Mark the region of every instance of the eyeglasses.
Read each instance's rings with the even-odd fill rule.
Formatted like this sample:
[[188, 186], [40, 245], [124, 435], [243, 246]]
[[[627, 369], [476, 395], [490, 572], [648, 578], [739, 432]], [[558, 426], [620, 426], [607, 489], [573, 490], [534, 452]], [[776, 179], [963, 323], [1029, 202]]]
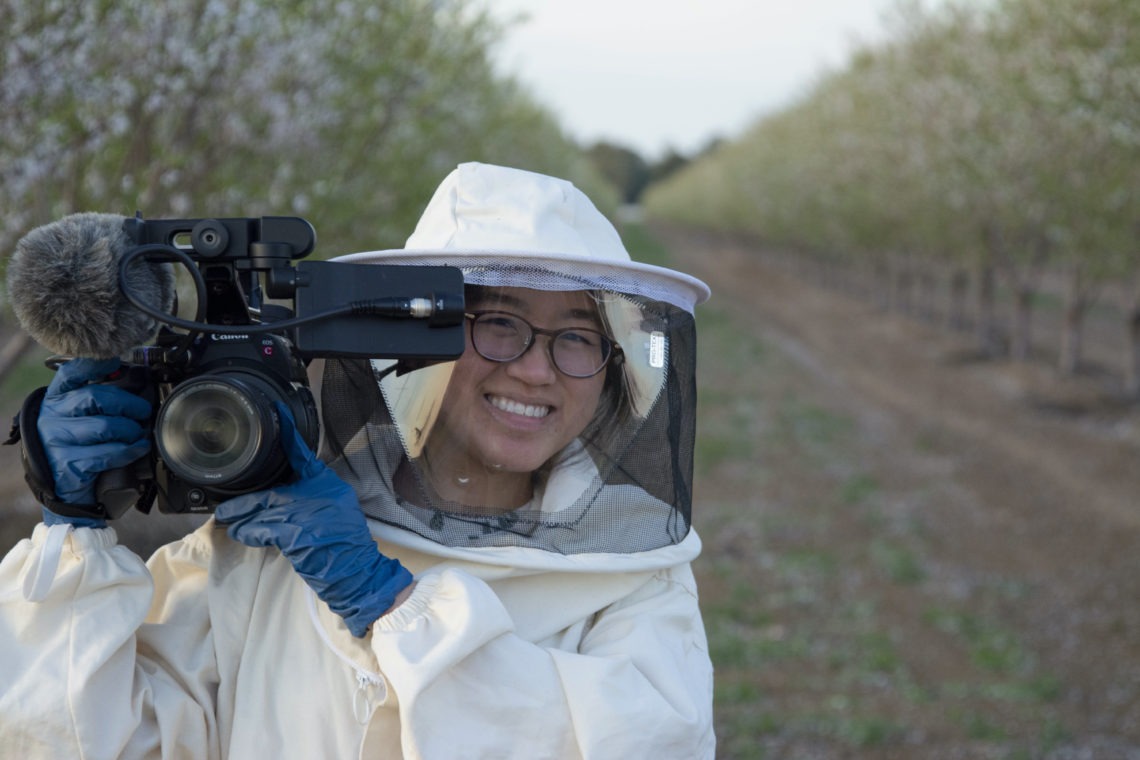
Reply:
[[621, 351], [620, 347], [600, 331], [587, 328], [574, 327], [551, 330], [536, 328], [521, 317], [506, 312], [492, 311], [478, 311], [464, 315], [471, 321], [471, 338], [474, 349], [482, 357], [493, 362], [510, 362], [524, 355], [534, 343], [535, 335], [549, 335], [548, 352], [555, 367], [565, 375], [576, 378], [586, 378], [596, 375]]

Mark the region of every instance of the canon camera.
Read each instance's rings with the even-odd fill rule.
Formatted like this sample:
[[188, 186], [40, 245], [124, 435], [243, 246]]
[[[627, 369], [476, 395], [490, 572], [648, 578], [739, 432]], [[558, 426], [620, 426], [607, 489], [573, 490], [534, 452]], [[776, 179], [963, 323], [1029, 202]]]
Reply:
[[[152, 453], [133, 467], [102, 474], [96, 485], [97, 507], [103, 517], [118, 517], [133, 505], [146, 513], [156, 500], [160, 511], [170, 513], [205, 513], [232, 496], [273, 486], [290, 476], [281, 444], [278, 404], [288, 410], [309, 447], [316, 449], [320, 435], [318, 415], [307, 377], [307, 364], [317, 357], [394, 358], [398, 372], [459, 356], [464, 346], [462, 273], [453, 267], [375, 265], [301, 260], [315, 249], [315, 231], [306, 220], [294, 217], [147, 220], [138, 216], [124, 220], [123, 230], [133, 244], [119, 262], [122, 295], [163, 325], [152, 344], [136, 347], [114, 382], [153, 401]], [[125, 272], [138, 257], [153, 265], [178, 263], [192, 278], [198, 307], [193, 320], [157, 310], [128, 291]]]

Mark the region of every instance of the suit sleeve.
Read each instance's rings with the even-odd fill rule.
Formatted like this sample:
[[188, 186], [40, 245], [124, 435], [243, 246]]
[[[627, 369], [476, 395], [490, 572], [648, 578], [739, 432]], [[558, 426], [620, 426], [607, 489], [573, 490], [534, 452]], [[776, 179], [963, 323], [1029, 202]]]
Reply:
[[[0, 745], [15, 758], [136, 758], [180, 757], [215, 758], [219, 756], [212, 700], [212, 647], [204, 604], [181, 606], [176, 626], [147, 623], [155, 597], [155, 579], [138, 555], [118, 544], [113, 530], [39, 525], [30, 540], [19, 542], [0, 563], [0, 685]], [[205, 559], [186, 548], [178, 571], [189, 588], [196, 573], [205, 579]], [[166, 658], [163, 653], [180, 652], [177, 662]], [[151, 645], [151, 638], [163, 642], [161, 651]]]
[[690, 568], [686, 566], [657, 573], [635, 593], [599, 612], [586, 629], [576, 650], [541, 647], [517, 636], [507, 612], [487, 584], [454, 568], [423, 577], [409, 601], [375, 624], [371, 645], [399, 703], [404, 755], [408, 757], [438, 758], [455, 756], [607, 758], [712, 758], [715, 744], [712, 726], [712, 668]]

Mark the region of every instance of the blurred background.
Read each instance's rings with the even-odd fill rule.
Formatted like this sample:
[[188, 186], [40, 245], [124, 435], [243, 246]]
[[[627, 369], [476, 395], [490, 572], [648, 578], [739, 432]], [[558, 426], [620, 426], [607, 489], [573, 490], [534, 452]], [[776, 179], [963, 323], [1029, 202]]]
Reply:
[[[1140, 255], [1140, 5], [1132, 0], [820, 0], [810, 2], [449, 0], [98, 2], [0, 0], [0, 268], [28, 230], [78, 210], [166, 217], [301, 215], [317, 227], [317, 257], [402, 245], [439, 180], [463, 160], [501, 163], [569, 178], [615, 220], [635, 258], [689, 271], [712, 284], [715, 299], [698, 310], [702, 354], [694, 523], [706, 546], [696, 567], [717, 679], [718, 753], [722, 758], [1140, 758]], [[50, 378], [45, 351], [22, 334], [5, 301], [0, 312], [0, 408], [14, 415], [24, 395]], [[0, 448], [0, 552], [28, 534], [40, 511], [24, 489], [16, 447]], [[142, 554], [188, 530], [195, 520], [132, 514], [116, 527]]]

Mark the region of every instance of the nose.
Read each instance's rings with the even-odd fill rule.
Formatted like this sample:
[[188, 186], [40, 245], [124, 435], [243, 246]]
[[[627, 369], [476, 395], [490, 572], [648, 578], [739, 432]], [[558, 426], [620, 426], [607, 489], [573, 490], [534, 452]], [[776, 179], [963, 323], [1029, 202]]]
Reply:
[[[549, 347], [550, 336], [535, 335], [532, 343], [522, 355], [506, 363], [506, 372], [511, 376], [532, 385], [545, 385], [553, 383], [557, 380], [558, 371], [553, 363]], [[545, 345], [539, 345], [539, 341], [546, 341]]]

